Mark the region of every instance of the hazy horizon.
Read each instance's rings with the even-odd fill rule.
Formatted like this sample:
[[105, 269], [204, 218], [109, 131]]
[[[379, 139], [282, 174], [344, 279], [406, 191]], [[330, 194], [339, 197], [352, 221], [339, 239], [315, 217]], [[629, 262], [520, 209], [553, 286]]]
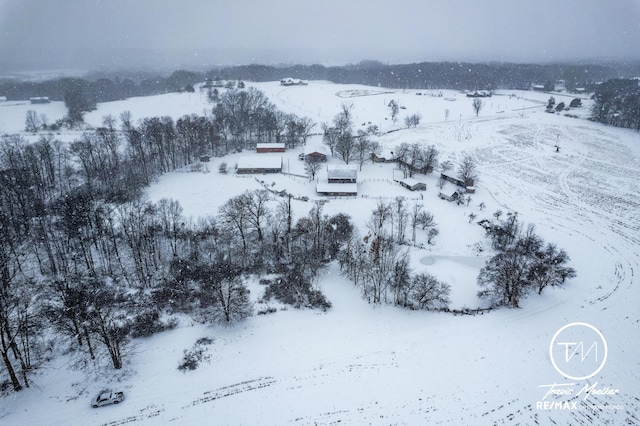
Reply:
[[205, 69], [209, 67], [255, 64], [275, 65], [296, 64], [346, 65], [371, 60], [389, 64], [450, 61], [454, 62], [569, 63], [624, 61], [640, 61], [640, 2], [636, 0], [523, 0], [516, 2], [497, 0], [453, 0], [442, 4], [412, 0], [399, 0], [393, 3], [383, 0], [352, 0], [347, 3], [335, 0], [309, 2], [245, 0], [229, 4], [194, 0], [173, 1], [77, 0], [54, 2], [43, 0], [0, 0], [0, 73], [38, 70], [73, 69], [86, 72], [131, 69]]

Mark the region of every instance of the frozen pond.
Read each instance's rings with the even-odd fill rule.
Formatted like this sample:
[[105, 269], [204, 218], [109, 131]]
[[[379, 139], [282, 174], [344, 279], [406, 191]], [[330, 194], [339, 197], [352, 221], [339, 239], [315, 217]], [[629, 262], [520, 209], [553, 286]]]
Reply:
[[425, 266], [424, 271], [433, 275], [442, 281], [451, 285], [451, 293], [450, 297], [451, 301], [450, 308], [457, 309], [464, 307], [471, 308], [484, 307], [484, 301], [479, 300], [476, 295], [479, 289], [477, 282], [477, 277], [481, 269], [489, 258], [485, 256], [439, 256], [438, 255], [424, 257], [420, 259], [420, 263]]

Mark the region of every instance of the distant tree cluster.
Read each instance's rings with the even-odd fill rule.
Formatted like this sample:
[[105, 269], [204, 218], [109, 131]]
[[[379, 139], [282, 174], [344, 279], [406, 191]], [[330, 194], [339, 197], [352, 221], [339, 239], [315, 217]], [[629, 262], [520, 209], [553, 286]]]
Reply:
[[594, 103], [592, 107], [591, 116], [592, 120], [618, 127], [629, 128], [640, 131], [640, 85], [638, 79], [613, 79], [602, 83], [597, 86], [593, 97]]
[[[216, 104], [213, 110], [213, 123], [220, 142], [224, 148], [224, 152], [253, 147], [257, 141], [264, 142], [278, 142], [285, 143], [287, 147], [294, 148], [305, 143], [315, 125], [308, 117], [300, 118], [292, 114], [286, 114], [276, 108], [263, 93], [252, 86], [245, 90], [231, 89], [224, 91], [211, 100]], [[214, 152], [219, 151], [219, 147], [215, 147]]]
[[353, 104], [342, 103], [340, 111], [334, 118], [332, 124], [322, 123], [323, 141], [333, 156], [342, 160], [347, 164], [355, 160], [359, 164], [360, 168], [371, 158], [371, 153], [379, 152], [380, 148], [378, 143], [370, 139], [370, 135], [375, 131], [375, 127], [370, 127], [366, 132], [361, 130], [355, 133], [353, 129]]
[[404, 142], [395, 147], [395, 152], [394, 157], [404, 173], [405, 177], [412, 177], [416, 173], [426, 174], [432, 172], [438, 165], [439, 152], [433, 144], [426, 146], [420, 143], [408, 143]]
[[422, 204], [415, 204], [410, 208], [403, 197], [397, 197], [393, 203], [379, 202], [368, 223], [369, 232], [364, 238], [356, 234], [347, 242], [346, 248], [340, 253], [339, 262], [342, 270], [362, 291], [364, 297], [371, 303], [389, 303], [412, 309], [437, 309], [446, 308], [449, 303], [450, 286], [438, 280], [430, 274], [424, 273], [413, 274], [409, 264], [408, 251], [402, 247], [407, 243], [407, 227], [411, 230], [411, 237], [414, 244], [416, 240], [416, 230], [421, 227], [428, 235], [429, 243], [438, 233], [437, 228], [432, 215], [423, 209]]
[[485, 228], [492, 241], [493, 247], [498, 250], [498, 254], [491, 258], [481, 270], [478, 279], [478, 283], [482, 290], [478, 293], [478, 297], [490, 299], [494, 306], [518, 307], [521, 299], [534, 290], [539, 294], [548, 286], [554, 287], [563, 285], [566, 279], [575, 277], [576, 273], [574, 269], [566, 265], [570, 259], [567, 253], [552, 243], [545, 243], [535, 232], [535, 227], [530, 224], [523, 233], [517, 213], [508, 213], [505, 219], [501, 221], [502, 211], [497, 211], [494, 215], [497, 223], [486, 224]]

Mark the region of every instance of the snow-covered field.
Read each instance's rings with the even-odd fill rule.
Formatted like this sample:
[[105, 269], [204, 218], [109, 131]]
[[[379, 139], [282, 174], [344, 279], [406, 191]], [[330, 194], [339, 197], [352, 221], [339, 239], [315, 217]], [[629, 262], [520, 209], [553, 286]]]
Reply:
[[[33, 387], [0, 399], [0, 423], [10, 425], [161, 425], [170, 424], [267, 425], [370, 424], [374, 425], [473, 424], [640, 424], [640, 320], [638, 274], [640, 267], [640, 133], [608, 127], [587, 121], [589, 102], [586, 98], [574, 118], [543, 112], [549, 94], [517, 91], [495, 93], [476, 117], [469, 98], [454, 91], [397, 91], [380, 88], [312, 81], [306, 86], [282, 87], [275, 82], [254, 84], [280, 109], [323, 122], [331, 120], [343, 102], [353, 103], [355, 129], [374, 124], [389, 132], [377, 140], [389, 151], [401, 142], [434, 144], [440, 152], [440, 161], [450, 160], [455, 164], [468, 154], [477, 161], [479, 172], [477, 191], [468, 207], [439, 200], [436, 175], [417, 175], [429, 188], [423, 194], [410, 192], [395, 183], [392, 164], [366, 164], [359, 174], [358, 197], [329, 199], [324, 213], [348, 212], [361, 230], [380, 197], [390, 200], [400, 195], [422, 203], [434, 216], [441, 233], [429, 247], [423, 234], [417, 238], [426, 248], [410, 250], [413, 271], [427, 271], [452, 285], [452, 308], [481, 307], [475, 277], [490, 252], [483, 228], [467, 220], [470, 212], [489, 219], [496, 210], [517, 211], [523, 223], [534, 223], [540, 236], [566, 250], [578, 275], [562, 289], [546, 289], [542, 296], [532, 295], [517, 309], [503, 309], [475, 316], [409, 311], [389, 306], [370, 306], [332, 264], [318, 284], [333, 306], [328, 312], [288, 309], [269, 315], [256, 315], [233, 327], [205, 326], [184, 320], [178, 329], [135, 341], [126, 357], [124, 370], [116, 373], [105, 365], [81, 369], [68, 357], [55, 358], [33, 377]], [[229, 197], [264, 184], [316, 200], [315, 184], [302, 177], [303, 169], [297, 150], [285, 153], [284, 170], [295, 175], [224, 176], [216, 172], [222, 160], [232, 166], [242, 154], [213, 159], [206, 173], [175, 172], [163, 176], [148, 191], [149, 199], [175, 198], [190, 217], [214, 214]], [[572, 381], [564, 378], [553, 367], [548, 347], [557, 330], [572, 322], [586, 322], [599, 329], [608, 344], [607, 361], [600, 372], [587, 380]], [[201, 114], [209, 107], [204, 96], [196, 94], [173, 94], [102, 104], [85, 118], [91, 126], [99, 126], [104, 115], [130, 110], [134, 119], [157, 115]], [[28, 108], [47, 114], [50, 122], [65, 115], [63, 103], [44, 105], [0, 105], [0, 134], [21, 132]], [[194, 372], [181, 373], [176, 369], [184, 351], [204, 336], [215, 339], [209, 347], [210, 360]], [[126, 398], [122, 405], [91, 409], [89, 399], [104, 386], [125, 390]], [[574, 395], [550, 396], [543, 385], [571, 383]], [[612, 394], [575, 395], [586, 385], [618, 390]], [[421, 113], [423, 122], [415, 129], [403, 129], [404, 115]], [[398, 123], [392, 123], [387, 103], [394, 98], [402, 107]], [[298, 201], [295, 206], [298, 217], [307, 214], [312, 203]], [[537, 404], [551, 401], [565, 403], [550, 409]], [[252, 296], [259, 299], [261, 285], [252, 283]], [[71, 141], [76, 134], [66, 132], [58, 137]], [[555, 100], [571, 101], [559, 93]]]

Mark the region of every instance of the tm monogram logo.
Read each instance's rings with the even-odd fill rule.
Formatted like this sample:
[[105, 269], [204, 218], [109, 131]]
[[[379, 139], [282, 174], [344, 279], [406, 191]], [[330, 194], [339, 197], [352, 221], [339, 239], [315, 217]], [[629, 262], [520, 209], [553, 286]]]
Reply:
[[551, 361], [556, 371], [565, 377], [572, 380], [584, 380], [594, 376], [603, 368], [607, 358], [607, 344], [602, 333], [592, 325], [581, 322], [576, 322], [565, 325], [556, 332], [551, 341], [549, 349]]

